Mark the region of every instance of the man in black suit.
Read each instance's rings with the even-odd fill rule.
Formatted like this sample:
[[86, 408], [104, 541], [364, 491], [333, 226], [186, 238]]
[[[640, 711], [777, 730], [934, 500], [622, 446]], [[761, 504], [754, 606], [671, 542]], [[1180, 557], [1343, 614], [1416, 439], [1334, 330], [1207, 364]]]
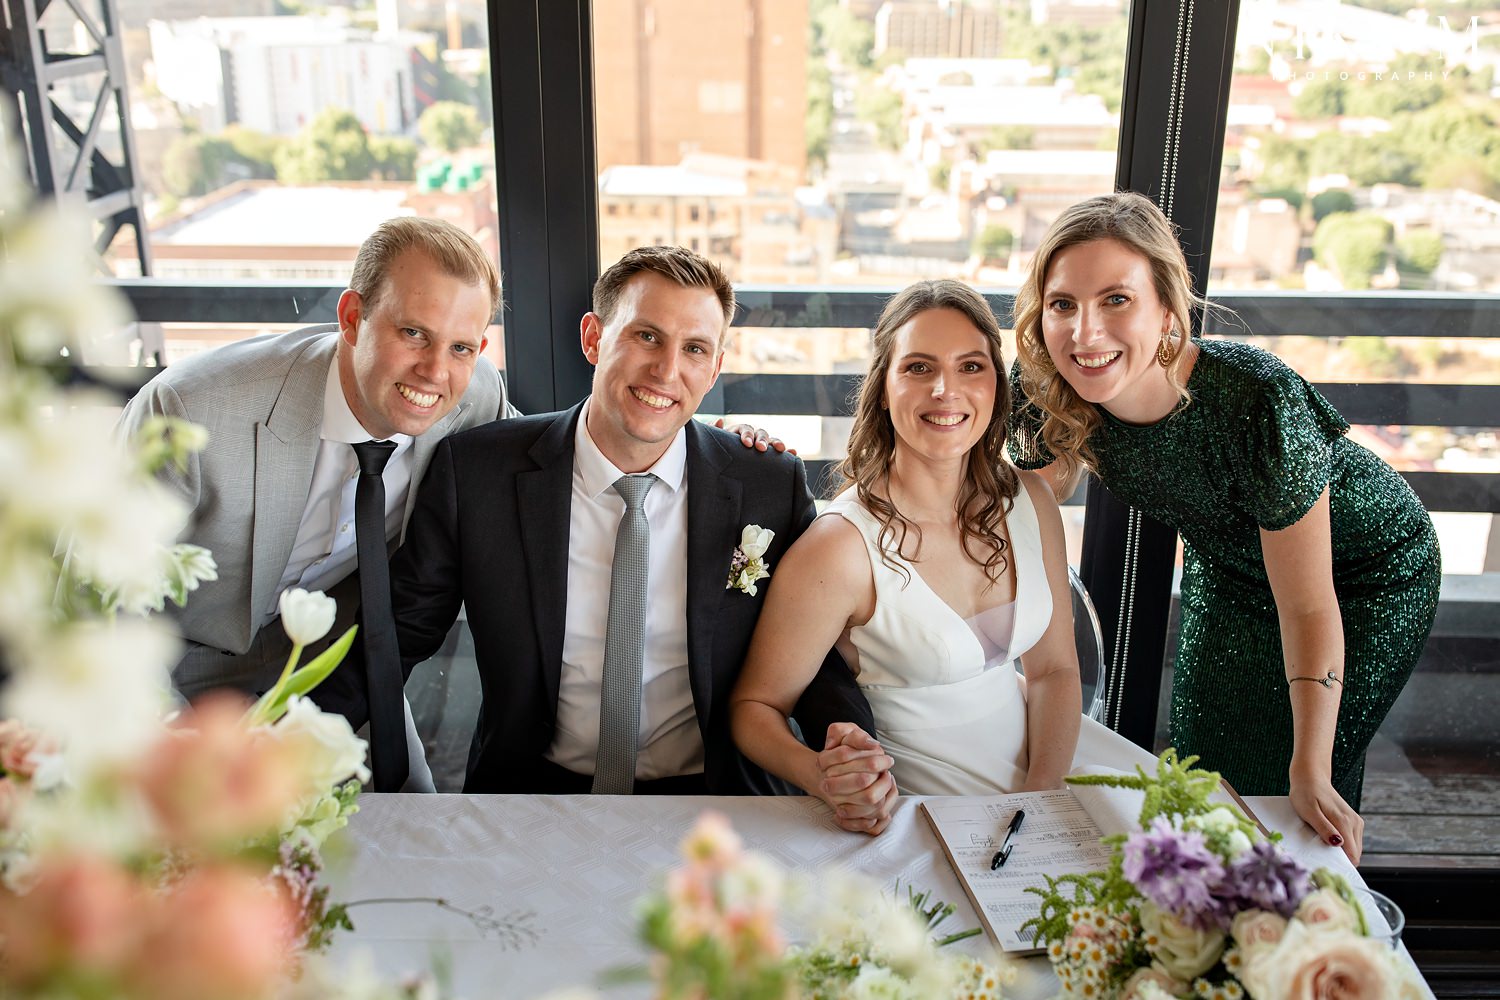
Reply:
[[[815, 515], [802, 464], [795, 456], [749, 452], [734, 436], [691, 419], [717, 377], [735, 297], [727, 279], [715, 264], [682, 248], [654, 247], [633, 251], [601, 276], [580, 329], [583, 353], [596, 368], [591, 397], [567, 411], [494, 423], [445, 439], [434, 457], [391, 572], [394, 612], [405, 671], [438, 650], [463, 604], [474, 639], [483, 699], [469, 758], [465, 792], [774, 793], [788, 789], [740, 757], [729, 736], [728, 702], [766, 592], [725, 587], [743, 528], [752, 524], [775, 532], [764, 558], [770, 569]], [[799, 724], [821, 744], [830, 723], [846, 722], [874, 732], [869, 709], [843, 662], [833, 654], [799, 706]], [[363, 670], [339, 669], [318, 699], [360, 722], [364, 713]], [[838, 745], [840, 726], [827, 741], [830, 767], [861, 752]], [[635, 626], [616, 623], [616, 607], [635, 596]], [[855, 783], [890, 782], [882, 773]]]

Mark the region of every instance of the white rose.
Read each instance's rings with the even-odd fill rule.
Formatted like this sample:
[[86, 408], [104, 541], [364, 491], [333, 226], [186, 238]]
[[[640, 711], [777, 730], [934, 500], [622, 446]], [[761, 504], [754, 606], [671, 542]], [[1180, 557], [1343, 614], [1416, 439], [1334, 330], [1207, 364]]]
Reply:
[[740, 544], [740, 548], [749, 559], [761, 559], [767, 551], [775, 535], [773, 530], [763, 528], [757, 525], [749, 524], [743, 529]]
[[286, 714], [271, 730], [278, 740], [295, 741], [300, 752], [297, 758], [305, 773], [309, 792], [319, 795], [353, 775], [363, 782], [369, 780], [369, 772], [365, 764], [366, 742], [356, 737], [344, 716], [323, 712], [312, 702], [294, 696], [289, 702]]
[[1359, 927], [1359, 918], [1353, 908], [1333, 889], [1323, 888], [1307, 894], [1300, 903], [1295, 914], [1295, 919], [1306, 925], [1309, 930], [1324, 932], [1353, 931]]
[[1190, 981], [1213, 966], [1224, 951], [1225, 935], [1215, 928], [1202, 929], [1190, 927], [1168, 914], [1163, 913], [1149, 902], [1140, 907], [1139, 916], [1141, 925], [1146, 934], [1154, 939], [1155, 944], [1148, 943], [1148, 950], [1167, 973], [1179, 980]]
[[281, 594], [279, 601], [279, 610], [283, 627], [294, 644], [305, 646], [318, 641], [328, 633], [334, 623], [336, 612], [336, 601], [319, 591], [310, 592], [299, 588], [291, 588]]
[[1169, 997], [1189, 996], [1192, 992], [1190, 985], [1167, 974], [1163, 969], [1154, 965], [1139, 969], [1122, 984], [1119, 995], [1120, 1000], [1162, 1000]]

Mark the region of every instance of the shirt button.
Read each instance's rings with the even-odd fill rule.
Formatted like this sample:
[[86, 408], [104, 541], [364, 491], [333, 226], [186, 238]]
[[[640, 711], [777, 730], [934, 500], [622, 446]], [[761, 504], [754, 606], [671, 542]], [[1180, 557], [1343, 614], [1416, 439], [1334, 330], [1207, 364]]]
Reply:
[[347, 533], [350, 529], [351, 526], [349, 522], [344, 522], [340, 527], [340, 533], [343, 534]]

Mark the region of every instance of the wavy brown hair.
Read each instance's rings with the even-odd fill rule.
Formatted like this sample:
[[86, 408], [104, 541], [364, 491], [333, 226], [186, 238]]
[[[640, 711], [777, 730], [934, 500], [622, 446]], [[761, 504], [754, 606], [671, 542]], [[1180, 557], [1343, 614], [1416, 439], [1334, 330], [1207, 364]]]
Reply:
[[1165, 374], [1180, 397], [1179, 409], [1190, 401], [1183, 374], [1187, 352], [1184, 348], [1192, 310], [1203, 302], [1192, 290], [1192, 278], [1172, 224], [1152, 201], [1130, 191], [1085, 200], [1066, 209], [1045, 232], [1015, 301], [1015, 323], [1022, 387], [1028, 399], [1042, 410], [1041, 442], [1062, 465], [1067, 480], [1082, 468], [1094, 468], [1096, 460], [1088, 441], [1102, 421], [1098, 408], [1082, 399], [1058, 371], [1046, 347], [1041, 331], [1045, 281], [1054, 257], [1068, 247], [1111, 238], [1145, 259], [1150, 268], [1155, 293], [1173, 317], [1174, 352]]
[[898, 332], [919, 314], [932, 309], [952, 309], [964, 315], [985, 338], [996, 380], [994, 409], [984, 434], [968, 453], [964, 477], [955, 506], [964, 552], [969, 553], [971, 541], [988, 554], [981, 564], [989, 580], [996, 583], [1008, 567], [1006, 538], [1000, 529], [1020, 487], [1018, 475], [1004, 458], [1006, 425], [1010, 406], [1010, 392], [1002, 354], [1000, 325], [983, 297], [965, 283], [947, 279], [919, 281], [896, 295], [886, 305], [873, 332], [873, 354], [868, 371], [858, 391], [847, 456], [836, 469], [848, 481], [854, 483], [859, 501], [881, 521], [879, 544], [884, 562], [906, 575], [906, 571], [889, 554], [889, 541], [897, 536], [896, 551], [903, 550], [908, 529], [915, 529], [920, 546], [921, 528], [906, 520], [883, 492], [887, 493], [897, 437], [886, 404], [885, 384]]

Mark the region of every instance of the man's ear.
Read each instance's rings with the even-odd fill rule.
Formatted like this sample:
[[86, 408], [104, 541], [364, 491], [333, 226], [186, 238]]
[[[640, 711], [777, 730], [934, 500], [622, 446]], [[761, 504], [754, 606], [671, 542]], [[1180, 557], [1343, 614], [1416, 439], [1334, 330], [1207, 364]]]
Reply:
[[351, 346], [355, 346], [357, 342], [358, 330], [363, 311], [362, 295], [352, 289], [345, 289], [341, 294], [337, 304], [336, 313], [342, 339]]
[[603, 335], [603, 321], [596, 313], [589, 311], [583, 317], [580, 324], [580, 341], [583, 354], [590, 364], [597, 366], [599, 362], [599, 353], [600, 345]]

